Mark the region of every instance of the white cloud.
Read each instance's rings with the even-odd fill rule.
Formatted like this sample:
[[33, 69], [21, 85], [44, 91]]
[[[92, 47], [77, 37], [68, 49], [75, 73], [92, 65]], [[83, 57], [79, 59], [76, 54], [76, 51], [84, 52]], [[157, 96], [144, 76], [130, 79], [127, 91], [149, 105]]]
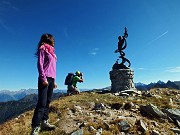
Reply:
[[166, 72], [176, 73], [180, 73], [180, 66], [178, 67], [172, 67], [166, 70]]
[[96, 55], [98, 53], [94, 52], [89, 53], [92, 55]]
[[138, 70], [144, 70], [144, 68], [138, 68]]
[[89, 54], [95, 56], [99, 50], [99, 48], [93, 48], [90, 52]]
[[98, 48], [94, 48], [94, 51], [98, 51], [100, 49]]
[[137, 68], [137, 70], [146, 71], [162, 71], [162, 68], [147, 68], [139, 67], [141, 68]]

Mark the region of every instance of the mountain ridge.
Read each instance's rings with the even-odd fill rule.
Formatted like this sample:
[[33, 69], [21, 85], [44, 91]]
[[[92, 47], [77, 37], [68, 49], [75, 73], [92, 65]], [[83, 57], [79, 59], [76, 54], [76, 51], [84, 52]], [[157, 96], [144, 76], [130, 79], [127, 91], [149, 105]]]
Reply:
[[[38, 90], [36, 89], [22, 89], [18, 91], [16, 91], [4, 90], [0, 91], [0, 102], [15, 101], [17, 101], [25, 97], [26, 96], [33, 94], [37, 94], [38, 92]], [[61, 90], [57, 89], [58, 90], [54, 90], [54, 93], [66, 93], [66, 92], [65, 90]]]
[[148, 84], [140, 83], [142, 82], [136, 83], [135, 84], [136, 89], [141, 90], [149, 90], [155, 88], [169, 88], [180, 89], [180, 81], [173, 81], [175, 82], [168, 80], [166, 83], [160, 80], [159, 81], [152, 83], [152, 82]]
[[[0, 124], [17, 116], [24, 112], [32, 109], [35, 108], [38, 98], [37, 94], [32, 94], [28, 95], [21, 99], [17, 101], [10, 101], [4, 102], [0, 102]], [[57, 99], [62, 96], [63, 96], [63, 93], [53, 93], [52, 100], [52, 101]]]
[[[2, 90], [0, 92], [0, 102], [15, 101], [17, 101], [23, 98], [28, 95], [33, 94], [37, 94], [38, 90], [36, 89], [22, 89], [18, 91]], [[149, 84], [145, 84], [140, 82], [136, 83], [135, 84], [136, 89], [141, 90], [149, 90], [153, 88], [171, 88], [180, 89], [180, 81], [172, 81], [168, 80], [166, 83], [162, 81], [159, 80], [159, 81], [152, 83], [152, 82]], [[66, 93], [67, 90], [63, 90], [58, 89], [54, 90], [54, 93]], [[91, 89], [80, 89], [81, 93], [83, 91], [88, 91]], [[110, 89], [111, 86], [107, 86], [109, 87], [105, 87], [104, 89]]]

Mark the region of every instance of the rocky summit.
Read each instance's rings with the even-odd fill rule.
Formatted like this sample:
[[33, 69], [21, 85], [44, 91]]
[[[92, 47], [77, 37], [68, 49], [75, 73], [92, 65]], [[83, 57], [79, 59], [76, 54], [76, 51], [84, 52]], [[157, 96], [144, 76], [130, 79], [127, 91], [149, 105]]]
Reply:
[[[115, 93], [111, 93], [108, 91], [104, 92], [99, 90], [88, 92], [83, 92], [78, 95], [67, 96], [61, 97], [51, 103], [50, 112], [50, 122], [56, 125], [58, 127], [52, 131], [44, 131], [40, 132], [40, 135], [144, 135], [176, 135], [180, 134], [180, 90], [171, 89], [167, 88], [156, 88], [149, 91], [133, 93], [129, 95], [123, 95]], [[21, 114], [17, 117], [6, 122], [0, 125], [0, 135], [29, 135], [31, 128], [31, 121], [33, 113], [33, 110]]]

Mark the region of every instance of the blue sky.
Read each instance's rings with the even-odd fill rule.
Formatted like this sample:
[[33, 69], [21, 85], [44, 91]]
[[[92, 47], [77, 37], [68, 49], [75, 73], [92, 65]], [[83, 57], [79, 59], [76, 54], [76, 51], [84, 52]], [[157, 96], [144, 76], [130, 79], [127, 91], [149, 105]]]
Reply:
[[119, 55], [113, 51], [117, 50], [118, 36], [123, 35], [124, 31], [124, 27], [127, 27], [129, 35], [127, 39], [127, 47], [124, 51], [127, 57], [131, 62], [131, 67], [134, 71], [134, 82], [139, 82], [146, 83], [155, 82], [159, 80], [166, 81], [170, 80], [175, 81], [180, 81], [180, 33], [180, 0], [50, 0], [0, 0], [0, 45], [1, 49], [0, 58], [0, 90], [16, 90], [32, 88], [37, 88], [37, 80], [38, 74], [36, 64], [37, 59], [34, 56], [40, 37], [43, 33], [51, 33], [55, 38], [55, 48], [58, 59], [57, 64], [57, 83], [59, 89], [65, 89], [64, 80], [67, 73], [79, 70], [84, 73], [85, 82], [77, 85], [80, 88], [100, 88], [110, 86], [111, 82], [109, 78], [109, 72]]

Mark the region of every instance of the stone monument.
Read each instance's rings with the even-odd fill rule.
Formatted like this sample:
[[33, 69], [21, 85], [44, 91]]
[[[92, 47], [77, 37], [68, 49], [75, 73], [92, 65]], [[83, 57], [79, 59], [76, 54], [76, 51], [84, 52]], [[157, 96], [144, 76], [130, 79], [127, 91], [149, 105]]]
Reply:
[[[115, 93], [127, 90], [131, 90], [135, 89], [134, 82], [133, 83], [134, 71], [131, 69], [130, 68], [131, 64], [129, 60], [125, 57], [124, 49], [127, 47], [127, 43], [126, 39], [128, 36], [127, 29], [125, 26], [125, 31], [123, 36], [119, 36], [118, 39], [118, 49], [114, 51], [116, 52], [114, 53], [118, 53], [118, 51], [120, 55], [119, 57], [114, 64], [111, 71], [109, 72], [110, 76], [111, 84], [111, 90], [114, 94]], [[121, 61], [121, 63], [118, 63], [120, 57]]]

